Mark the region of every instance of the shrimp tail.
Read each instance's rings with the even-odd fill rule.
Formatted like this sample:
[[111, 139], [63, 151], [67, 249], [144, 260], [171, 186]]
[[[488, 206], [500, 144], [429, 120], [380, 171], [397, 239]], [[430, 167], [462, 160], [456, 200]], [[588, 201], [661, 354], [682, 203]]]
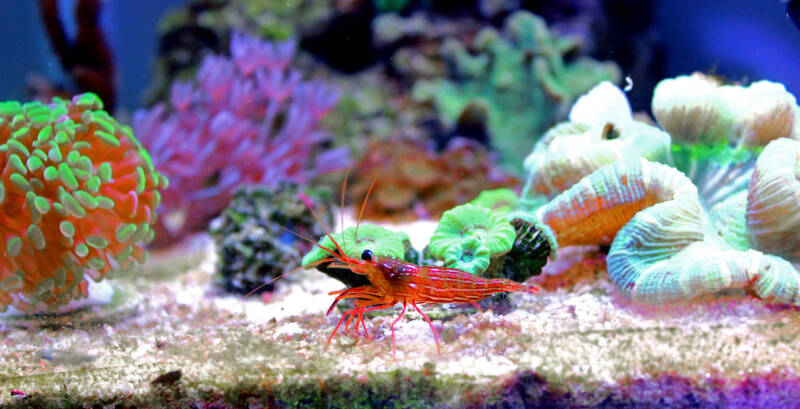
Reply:
[[535, 294], [539, 292], [539, 287], [520, 283], [506, 279], [486, 279], [457, 269], [438, 267], [421, 267], [418, 281], [420, 289], [418, 296], [420, 302], [475, 302], [498, 293], [507, 292], [520, 292], [530, 294]]
[[503, 279], [493, 279], [489, 281], [489, 287], [494, 289], [498, 289], [497, 293], [498, 292], [519, 292], [529, 294], [535, 294], [539, 293], [540, 289], [538, 286], [532, 285], [528, 285], [517, 282], [511, 280]]

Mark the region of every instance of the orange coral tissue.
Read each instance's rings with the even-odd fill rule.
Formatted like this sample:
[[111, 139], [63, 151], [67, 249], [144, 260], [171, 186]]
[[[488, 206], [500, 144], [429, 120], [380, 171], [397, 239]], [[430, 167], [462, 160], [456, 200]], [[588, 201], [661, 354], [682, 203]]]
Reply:
[[0, 311], [10, 305], [27, 312], [58, 306], [87, 295], [86, 276], [98, 280], [144, 261], [146, 252], [142, 245], [153, 238], [152, 224], [156, 218], [155, 210], [160, 201], [159, 188], [166, 188], [167, 179], [155, 171], [148, 155], [127, 126], [122, 126], [103, 109], [102, 101], [94, 94], [86, 93], [67, 101], [57, 98], [47, 105], [37, 102], [22, 104], [15, 101], [0, 103], [0, 165], [2, 181], [0, 185]]

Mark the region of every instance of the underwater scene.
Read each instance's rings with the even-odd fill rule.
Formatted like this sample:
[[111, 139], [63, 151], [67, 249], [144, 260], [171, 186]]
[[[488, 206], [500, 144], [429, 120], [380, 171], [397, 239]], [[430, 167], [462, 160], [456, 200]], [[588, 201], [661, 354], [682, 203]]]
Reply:
[[0, 18], [0, 246], [0, 408], [800, 408], [800, 46], [800, 0], [4, 0]]

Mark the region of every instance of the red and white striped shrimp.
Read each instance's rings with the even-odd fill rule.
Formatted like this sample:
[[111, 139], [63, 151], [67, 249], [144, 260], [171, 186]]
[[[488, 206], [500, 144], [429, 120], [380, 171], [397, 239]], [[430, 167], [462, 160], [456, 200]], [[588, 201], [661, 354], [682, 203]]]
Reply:
[[[350, 269], [353, 273], [366, 276], [370, 284], [357, 287], [351, 287], [328, 293], [336, 296], [325, 316], [330, 314], [339, 301], [346, 299], [354, 299], [354, 308], [344, 313], [328, 339], [326, 349], [341, 326], [346, 320], [345, 331], [349, 329], [352, 319], [356, 318], [354, 330], [357, 336], [359, 331], [359, 325], [363, 327], [366, 337], [370, 338], [362, 315], [366, 312], [389, 308], [399, 303], [403, 306], [401, 313], [391, 324], [393, 354], [396, 354], [395, 325], [404, 315], [408, 306], [413, 307], [425, 320], [431, 328], [436, 342], [437, 352], [440, 352], [438, 335], [429, 317], [419, 308], [419, 304], [446, 303], [456, 302], [469, 303], [480, 309], [476, 302], [498, 293], [511, 292], [537, 293], [540, 288], [505, 279], [486, 279], [458, 269], [432, 266], [421, 266], [393, 258], [374, 255], [371, 250], [364, 250], [358, 259], [348, 256], [316, 215], [311, 205], [305, 204], [326, 232], [326, 236], [333, 242], [334, 248], [327, 248], [319, 243], [313, 243], [330, 255], [300, 268], [306, 268], [325, 263], [331, 263], [329, 267]], [[368, 199], [376, 181], [374, 177], [365, 196], [357, 221], [355, 237]], [[344, 197], [349, 169], [345, 175], [342, 187], [341, 200], [342, 210], [344, 207]], [[314, 242], [280, 226], [306, 240]]]
[[539, 288], [504, 279], [486, 279], [458, 269], [432, 266], [420, 266], [397, 259], [373, 255], [370, 250], [364, 250], [359, 260], [328, 251], [340, 262], [340, 267], [345, 267], [356, 273], [365, 275], [372, 285], [349, 288], [329, 293], [337, 296], [328, 311], [328, 315], [338, 302], [344, 299], [355, 299], [355, 308], [344, 313], [328, 340], [328, 345], [343, 322], [347, 319], [346, 329], [354, 316], [358, 317], [355, 324], [356, 332], [360, 324], [366, 329], [363, 319], [364, 312], [388, 308], [400, 302], [403, 306], [401, 314], [391, 323], [393, 353], [396, 353], [394, 326], [404, 315], [408, 306], [412, 306], [426, 321], [430, 326], [437, 344], [437, 352], [440, 351], [437, 333], [430, 320], [419, 307], [420, 304], [457, 302], [470, 303], [479, 308], [475, 303], [496, 293], [511, 292], [537, 293]]

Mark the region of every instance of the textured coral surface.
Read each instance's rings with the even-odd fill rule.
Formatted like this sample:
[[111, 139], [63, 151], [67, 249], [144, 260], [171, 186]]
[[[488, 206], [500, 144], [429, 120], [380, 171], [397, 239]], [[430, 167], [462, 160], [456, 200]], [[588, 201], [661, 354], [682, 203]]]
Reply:
[[142, 263], [146, 254], [141, 242], [152, 240], [154, 231], [149, 227], [157, 220], [155, 210], [161, 200], [158, 187], [165, 188], [168, 183], [166, 178], [156, 172], [147, 152], [141, 146], [128, 127], [123, 127], [103, 109], [103, 102], [94, 94], [89, 93], [76, 96], [70, 101], [55, 99], [48, 105], [37, 102], [21, 104], [13, 100], [0, 104], [0, 167], [3, 171], [0, 186], [0, 245], [0, 311], [9, 305], [26, 310], [45, 305], [56, 306], [87, 295], [86, 275], [98, 280], [117, 271], [131, 268], [136, 260]]
[[[205, 403], [211, 407], [320, 407], [373, 407], [388, 404], [445, 407], [517, 407], [543, 405], [566, 407], [722, 407], [790, 407], [798, 398], [800, 314], [796, 309], [769, 307], [757, 300], [724, 298], [668, 309], [645, 308], [621, 298], [604, 278], [577, 281], [571, 290], [547, 290], [538, 295], [511, 295], [514, 310], [502, 316], [490, 311], [432, 322], [440, 334], [442, 350], [438, 356], [428, 324], [409, 313], [397, 325], [397, 359], [392, 358], [388, 316], [368, 318], [367, 325], [376, 337], [371, 342], [338, 335], [326, 352], [325, 341], [340, 315], [336, 312], [326, 319], [323, 314], [332, 299], [324, 293], [341, 285], [315, 271], [300, 272], [285, 282], [266, 304], [255, 296], [245, 300], [220, 295], [211, 288], [214, 249], [200, 246], [199, 250], [184, 248], [173, 254], [156, 254], [140, 271], [117, 280], [142, 292], [137, 314], [120, 321], [81, 321], [59, 326], [17, 319], [0, 325], [0, 386], [0, 406], [31, 407], [70, 403], [151, 407], [155, 405], [175, 406]], [[558, 268], [603, 270], [603, 261], [585, 260], [572, 267], [565, 257]]]

